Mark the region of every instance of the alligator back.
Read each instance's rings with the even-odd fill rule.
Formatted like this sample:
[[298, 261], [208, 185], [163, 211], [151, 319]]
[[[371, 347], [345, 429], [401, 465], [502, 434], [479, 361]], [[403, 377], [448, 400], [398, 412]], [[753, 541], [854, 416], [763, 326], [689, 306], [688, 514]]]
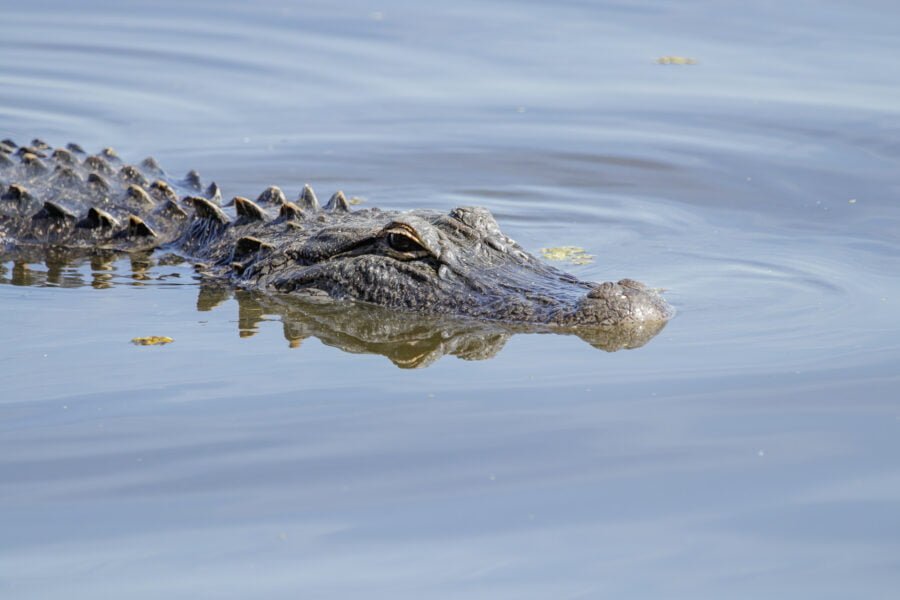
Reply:
[[[182, 237], [191, 218], [190, 204], [203, 202], [211, 207], [222, 198], [215, 183], [202, 190], [198, 174], [192, 171], [180, 183], [169, 180], [154, 159], [148, 158], [137, 165], [126, 165], [110, 147], [90, 156], [76, 143], [56, 150], [38, 139], [27, 146], [18, 146], [10, 139], [0, 142], [0, 234], [7, 247], [26, 248], [36, 246], [53, 246], [74, 249], [106, 249], [126, 251], [145, 250], [173, 243]], [[196, 196], [196, 200], [186, 203], [180, 200], [179, 191]]]

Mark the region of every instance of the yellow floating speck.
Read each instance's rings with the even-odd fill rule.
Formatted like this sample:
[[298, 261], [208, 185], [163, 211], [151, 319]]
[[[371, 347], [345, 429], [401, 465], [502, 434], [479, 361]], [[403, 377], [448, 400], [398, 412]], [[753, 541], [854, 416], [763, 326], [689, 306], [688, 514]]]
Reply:
[[168, 344], [174, 342], [173, 338], [166, 336], [149, 336], [145, 337], [137, 337], [132, 339], [131, 342], [136, 345], [147, 346]]
[[575, 246], [558, 246], [560, 247], [541, 248], [541, 253], [544, 258], [548, 260], [561, 261], [568, 261], [573, 264], [578, 265], [584, 265], [593, 262], [594, 256], [587, 253], [586, 249]]

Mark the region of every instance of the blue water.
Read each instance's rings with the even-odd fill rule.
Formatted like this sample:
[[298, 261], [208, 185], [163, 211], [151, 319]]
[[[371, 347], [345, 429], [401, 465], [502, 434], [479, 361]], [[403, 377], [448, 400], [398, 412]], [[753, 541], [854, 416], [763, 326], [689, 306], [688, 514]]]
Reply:
[[[188, 266], [155, 267], [137, 279], [127, 258], [101, 267], [32, 265], [23, 279], [5, 262], [0, 271], [0, 598], [34, 598], [893, 598], [900, 587], [900, 317], [900, 72], [896, 67], [900, 6], [885, 1], [756, 2], [460, 2], [444, 5], [403, 2], [110, 2], [0, 2], [0, 138], [79, 143], [92, 151], [111, 144], [129, 161], [152, 155], [172, 174], [197, 169], [231, 195], [254, 196], [273, 183], [294, 197], [308, 181], [324, 196], [339, 188], [373, 206], [397, 208], [486, 205], [507, 233], [528, 249], [577, 244], [597, 258], [588, 265], [560, 265], [586, 280], [633, 278], [664, 289], [679, 314], [642, 348], [605, 353], [572, 336], [515, 334], [477, 360], [461, 360], [439, 346], [415, 369], [401, 369], [385, 354], [299, 334], [305, 322], [287, 309], [227, 293], [213, 309]], [[163, 347], [133, 347], [131, 337], [164, 334], [176, 340]], [[694, 65], [657, 65], [669, 55], [693, 58]]]

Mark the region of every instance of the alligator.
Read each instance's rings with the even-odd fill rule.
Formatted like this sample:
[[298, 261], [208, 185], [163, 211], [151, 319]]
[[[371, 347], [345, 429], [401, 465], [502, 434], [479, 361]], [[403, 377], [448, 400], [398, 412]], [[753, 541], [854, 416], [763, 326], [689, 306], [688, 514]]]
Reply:
[[195, 170], [180, 180], [167, 175], [152, 157], [137, 164], [126, 164], [111, 147], [90, 155], [77, 143], [55, 148], [38, 139], [21, 146], [8, 139], [0, 142], [0, 253], [11, 260], [32, 260], [38, 254], [51, 251], [69, 256], [156, 251], [158, 255], [174, 255], [193, 262], [206, 281], [223, 282], [234, 288], [300, 296], [315, 302], [353, 301], [399, 311], [539, 327], [543, 330], [588, 331], [621, 327], [653, 336], [674, 313], [658, 291], [631, 279], [600, 283], [587, 282], [544, 263], [501, 232], [489, 210], [478, 207], [458, 207], [446, 212], [431, 210], [392, 211], [375, 208], [354, 209], [340, 190], [321, 206], [312, 188], [306, 185], [296, 201], [290, 201], [279, 187], [268, 187], [254, 200], [238, 195], [226, 203], [217, 184], [204, 185]]

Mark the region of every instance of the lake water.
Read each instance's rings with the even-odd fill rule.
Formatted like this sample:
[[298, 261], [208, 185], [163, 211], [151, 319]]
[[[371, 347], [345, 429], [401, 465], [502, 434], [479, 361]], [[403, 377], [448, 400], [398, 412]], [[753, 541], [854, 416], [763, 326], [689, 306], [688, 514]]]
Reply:
[[[324, 196], [339, 188], [371, 205], [391, 208], [487, 206], [507, 233], [528, 249], [576, 244], [597, 258], [587, 265], [562, 265], [583, 279], [633, 278], [664, 289], [679, 313], [660, 334], [638, 349], [604, 352], [574, 336], [517, 334], [460, 361], [449, 344], [429, 343], [423, 352], [315, 333], [303, 315], [270, 299], [201, 288], [187, 266], [141, 268], [124, 259], [108, 265], [0, 267], [0, 595], [4, 598], [894, 598], [900, 588], [900, 40], [900, 4], [876, 0], [731, 3], [707, 1], [417, 2], [162, 1], [130, 2], [35, 0], [0, 4], [0, 138], [114, 147], [129, 161], [152, 155], [172, 174], [197, 169], [230, 195], [254, 196], [273, 183], [294, 197], [308, 181]], [[131, 337], [171, 335], [169, 346], [137, 347]], [[657, 64], [663, 56], [688, 57], [696, 64]]]

